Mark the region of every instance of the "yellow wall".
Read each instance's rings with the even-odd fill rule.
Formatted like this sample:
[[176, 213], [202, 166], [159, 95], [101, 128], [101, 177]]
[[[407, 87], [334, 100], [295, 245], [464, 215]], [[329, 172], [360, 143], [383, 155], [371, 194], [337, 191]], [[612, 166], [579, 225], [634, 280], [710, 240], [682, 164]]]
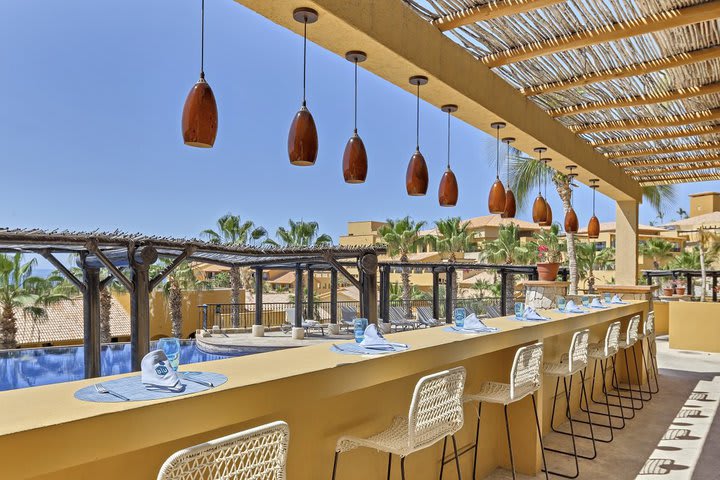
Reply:
[[669, 344], [671, 349], [693, 350], [720, 353], [720, 304], [711, 302], [690, 302], [676, 301], [668, 302], [669, 308]]
[[669, 320], [670, 304], [676, 302], [665, 302], [657, 300], [653, 302], [653, 307], [655, 314], [655, 325], [656, 335], [667, 335], [669, 332]]
[[720, 193], [714, 192], [703, 193], [705, 194], [694, 195], [690, 195], [690, 207], [689, 216], [693, 217], [717, 211], [720, 211]]
[[[200, 325], [200, 314], [198, 306], [203, 304], [220, 303], [230, 303], [230, 289], [216, 289], [212, 290], [191, 291], [183, 293], [183, 327], [182, 338], [188, 338]], [[172, 326], [168, 306], [167, 298], [163, 292], [155, 290], [151, 295], [151, 315], [150, 334], [152, 339], [170, 335]], [[125, 310], [130, 314], [130, 298], [128, 293], [113, 294]], [[245, 292], [241, 290], [240, 303], [244, 303]]]

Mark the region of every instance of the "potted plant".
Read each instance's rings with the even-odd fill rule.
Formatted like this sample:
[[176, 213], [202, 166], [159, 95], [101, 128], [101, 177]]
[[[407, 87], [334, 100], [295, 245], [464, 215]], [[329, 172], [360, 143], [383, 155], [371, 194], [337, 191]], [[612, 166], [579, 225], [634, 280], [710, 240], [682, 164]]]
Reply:
[[537, 247], [538, 257], [537, 266], [539, 279], [547, 281], [556, 281], [558, 270], [562, 259], [561, 246], [558, 236], [559, 228], [557, 224], [553, 224], [549, 229], [544, 229], [533, 234]]
[[665, 282], [662, 287], [663, 296], [664, 296], [668, 297], [673, 295], [673, 290], [674, 290], [672, 282]]
[[676, 282], [675, 291], [676, 295], [685, 295], [686, 291], [686, 284], [684, 281], [680, 280]]

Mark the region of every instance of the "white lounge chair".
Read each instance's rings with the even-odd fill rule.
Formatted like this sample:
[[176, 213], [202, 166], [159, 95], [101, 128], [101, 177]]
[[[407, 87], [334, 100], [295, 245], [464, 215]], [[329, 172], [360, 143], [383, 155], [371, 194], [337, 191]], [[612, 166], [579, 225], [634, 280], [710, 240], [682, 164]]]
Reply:
[[341, 308], [341, 325], [346, 328], [348, 332], [354, 331], [354, 319], [358, 317], [357, 311], [354, 307], [347, 305], [343, 305]]
[[391, 328], [406, 330], [409, 328], [416, 329], [420, 327], [421, 323], [417, 321], [405, 318], [405, 314], [404, 307], [392, 306], [389, 309], [389, 323], [391, 324]]
[[[307, 335], [308, 334], [315, 329], [316, 332], [318, 329], [323, 337], [325, 334], [324, 330], [327, 325], [319, 322], [315, 320], [308, 320], [302, 319], [302, 328], [304, 328]], [[286, 312], [286, 322], [283, 326], [282, 329], [285, 333], [289, 331], [294, 327], [295, 323], [295, 308], [289, 308]]]
[[433, 318], [432, 307], [417, 307], [417, 317], [419, 322], [426, 326], [430, 327], [439, 326], [443, 324], [444, 322], [438, 319]]

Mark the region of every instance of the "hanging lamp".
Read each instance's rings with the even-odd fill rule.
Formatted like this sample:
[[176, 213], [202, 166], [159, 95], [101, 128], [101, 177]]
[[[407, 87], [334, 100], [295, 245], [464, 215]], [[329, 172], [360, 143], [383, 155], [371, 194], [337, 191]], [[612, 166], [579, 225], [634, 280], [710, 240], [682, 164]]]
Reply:
[[419, 149], [419, 114], [420, 86], [428, 83], [428, 77], [418, 75], [410, 77], [409, 83], [417, 87], [416, 94], [416, 150], [413, 154], [409, 162], [406, 173], [406, 190], [408, 195], [413, 196], [422, 196], [426, 194], [428, 187], [428, 172], [425, 160]]
[[[532, 214], [533, 222], [538, 224], [545, 221], [547, 216], [547, 203], [542, 195], [541, 186], [541, 176], [538, 176], [538, 195], [534, 201], [532, 210]], [[547, 150], [545, 147], [537, 147], [533, 150], [538, 153], [538, 162], [540, 162], [542, 154]]]
[[218, 115], [216, 101], [212, 89], [206, 81], [204, 71], [204, 22], [205, 0], [201, 1], [201, 62], [200, 77], [196, 84], [192, 87], [186, 98], [183, 110], [181, 123], [184, 143], [189, 146], [204, 148], [211, 148], [214, 144], [218, 127]]
[[343, 175], [346, 183], [364, 183], [367, 175], [367, 153], [363, 142], [357, 131], [357, 109], [358, 86], [358, 63], [365, 61], [368, 55], [361, 51], [351, 51], [346, 53], [346, 59], [354, 63], [354, 130], [353, 134], [347, 142], [343, 156]]
[[600, 231], [600, 226], [599, 221], [595, 213], [595, 201], [596, 189], [599, 188], [598, 181], [599, 183], [599, 179], [594, 178], [589, 180], [591, 183], [590, 188], [594, 189], [593, 190], [593, 214], [588, 224], [587, 231], [589, 239], [598, 239]]
[[457, 204], [458, 196], [458, 186], [456, 177], [450, 166], [450, 129], [451, 113], [452, 113], [458, 110], [457, 105], [450, 104], [441, 106], [442, 111], [447, 113], [447, 168], [442, 177], [440, 183], [438, 193], [439, 205], [445, 207], [452, 207]]
[[544, 198], [546, 210], [545, 220], [539, 223], [540, 226], [551, 226], [553, 221], [553, 216], [551, 207], [548, 201], [547, 186], [548, 176], [549, 174], [548, 163], [552, 161], [550, 158], [541, 158], [544, 167], [543, 171], [544, 183]]
[[505, 211], [506, 195], [504, 186], [499, 177], [500, 159], [499, 148], [500, 142], [499, 131], [507, 125], [503, 122], [494, 122], [490, 126], [496, 130], [496, 180], [492, 185], [489, 193], [488, 202], [488, 209], [491, 214], [501, 214]]
[[570, 191], [570, 209], [566, 212], [564, 222], [564, 226], [566, 233], [577, 233], [579, 229], [579, 225], [578, 218], [574, 209], [572, 205], [573, 198], [572, 197], [572, 189], [573, 181], [577, 174], [573, 173], [573, 170], [578, 167], [574, 165], [569, 165], [566, 167], [570, 172], [566, 175], [570, 178], [568, 184]]
[[303, 95], [302, 106], [293, 119], [288, 137], [288, 152], [290, 163], [297, 166], [313, 166], [317, 157], [319, 143], [316, 126], [313, 118], [306, 106], [306, 82], [307, 48], [307, 25], [318, 21], [318, 13], [314, 9], [302, 7], [294, 10], [293, 17], [296, 21], [303, 23]]
[[505, 196], [505, 205], [503, 213], [501, 215], [502, 218], [514, 218], [516, 214], [516, 200], [513, 192], [510, 187], [510, 144], [516, 140], [512, 137], [506, 137], [501, 140], [507, 145], [506, 162], [507, 172]]

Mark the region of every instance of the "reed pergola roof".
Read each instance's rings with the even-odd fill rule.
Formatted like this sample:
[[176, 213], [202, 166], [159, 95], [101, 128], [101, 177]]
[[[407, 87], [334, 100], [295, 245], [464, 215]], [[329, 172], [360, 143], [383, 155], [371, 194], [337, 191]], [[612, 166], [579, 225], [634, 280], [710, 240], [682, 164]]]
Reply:
[[708, 155], [717, 161], [720, 135], [720, 0], [405, 0], [411, 7], [561, 123], [587, 141], [643, 186], [720, 179], [720, 162], [705, 160]]

